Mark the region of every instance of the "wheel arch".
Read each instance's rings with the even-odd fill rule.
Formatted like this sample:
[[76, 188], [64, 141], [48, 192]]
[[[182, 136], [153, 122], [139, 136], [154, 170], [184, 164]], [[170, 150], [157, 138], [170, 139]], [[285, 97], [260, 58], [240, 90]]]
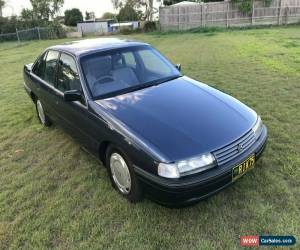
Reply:
[[36, 95], [31, 91], [30, 94], [31, 100], [32, 98], [33, 103], [36, 103], [37, 99], [38, 99]]
[[106, 152], [110, 144], [111, 146], [112, 142], [110, 141], [102, 141], [99, 146], [98, 153], [99, 153], [99, 157], [104, 166], [106, 167]]

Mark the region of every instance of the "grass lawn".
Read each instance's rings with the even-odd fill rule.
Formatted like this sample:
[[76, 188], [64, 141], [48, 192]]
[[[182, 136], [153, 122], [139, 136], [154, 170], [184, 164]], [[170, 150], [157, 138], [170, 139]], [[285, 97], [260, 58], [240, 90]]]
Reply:
[[194, 206], [180, 209], [169, 209], [147, 200], [134, 205], [121, 198], [111, 186], [106, 170], [90, 155], [81, 149], [79, 144], [57, 127], [43, 128], [38, 122], [33, 105], [23, 89], [22, 70], [23, 65], [33, 61], [47, 46], [63, 42], [61, 41], [38, 41], [22, 43], [4, 43], [0, 44], [0, 204], [0, 249], [13, 248], [32, 248], [131, 249], [239, 249], [239, 235], [294, 235], [300, 241], [300, 63], [300, 25], [292, 27], [238, 31], [198, 33], [182, 33], [134, 35], [135, 39], [148, 42], [156, 47], [175, 63], [181, 63], [184, 74], [209, 84], [236, 97], [257, 111], [269, 129], [269, 142], [264, 154], [256, 166], [255, 171], [251, 171], [232, 186], [218, 194]]

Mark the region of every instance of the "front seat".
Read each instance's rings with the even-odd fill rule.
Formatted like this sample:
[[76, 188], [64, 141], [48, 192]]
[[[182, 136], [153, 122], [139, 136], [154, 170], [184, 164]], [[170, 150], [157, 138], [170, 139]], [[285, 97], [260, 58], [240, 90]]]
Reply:
[[113, 77], [115, 81], [125, 85], [126, 86], [133, 86], [137, 84], [138, 82], [138, 80], [134, 72], [130, 67], [124, 66], [122, 68], [122, 66], [118, 68], [115, 68], [112, 73]]
[[96, 80], [103, 76], [109, 76], [112, 68], [110, 56], [102, 56], [100, 57], [91, 58], [86, 64], [85, 67], [86, 71], [87, 69], [86, 76], [90, 89], [92, 90], [92, 92], [95, 87]]

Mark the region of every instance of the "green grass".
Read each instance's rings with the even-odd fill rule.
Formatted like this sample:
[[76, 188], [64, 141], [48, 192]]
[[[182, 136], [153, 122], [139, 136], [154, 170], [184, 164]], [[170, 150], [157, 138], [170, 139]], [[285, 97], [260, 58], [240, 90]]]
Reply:
[[25, 63], [32, 62], [42, 50], [49, 46], [63, 41], [49, 41], [0, 44], [0, 88], [0, 249], [13, 248], [34, 248], [129, 249], [239, 249], [239, 235], [295, 235], [299, 241], [300, 231], [300, 184], [300, 26], [293, 27], [221, 32], [152, 34], [131, 36], [136, 39], [149, 42], [170, 58], [173, 62], [182, 64], [184, 74], [209, 84], [236, 97], [257, 111], [269, 129], [269, 140], [267, 148], [261, 160], [257, 163], [255, 171], [251, 171], [232, 186], [207, 200], [183, 209], [169, 209], [156, 204], [146, 199], [141, 203], [134, 205], [119, 196], [112, 188], [106, 171], [97, 160], [81, 149], [79, 145], [58, 127], [44, 128], [38, 123], [33, 105], [23, 89], [22, 82], [22, 68]]

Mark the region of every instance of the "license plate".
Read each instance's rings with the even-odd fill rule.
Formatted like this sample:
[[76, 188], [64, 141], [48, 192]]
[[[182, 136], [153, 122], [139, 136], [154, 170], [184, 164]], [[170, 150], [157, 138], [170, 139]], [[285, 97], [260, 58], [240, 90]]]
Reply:
[[237, 166], [232, 169], [232, 181], [234, 181], [241, 177], [243, 175], [248, 171], [253, 168], [254, 168], [255, 162], [255, 156], [253, 155], [251, 156], [243, 162]]

